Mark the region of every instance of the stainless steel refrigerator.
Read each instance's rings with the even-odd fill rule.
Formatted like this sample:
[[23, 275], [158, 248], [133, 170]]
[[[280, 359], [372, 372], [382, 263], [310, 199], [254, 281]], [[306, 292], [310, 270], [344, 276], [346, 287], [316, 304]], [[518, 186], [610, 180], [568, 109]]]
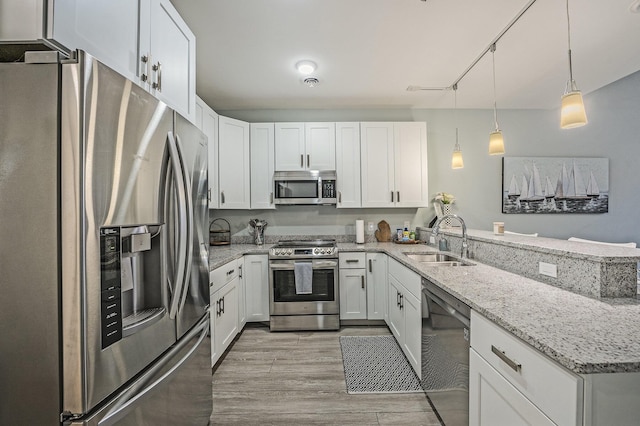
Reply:
[[[17, 54], [13, 63], [0, 63], [0, 419], [0, 424], [101, 424], [147, 425], [207, 424], [212, 410], [209, 328], [207, 169], [207, 139], [198, 129], [147, 92], [81, 51], [74, 60], [60, 60], [54, 51]], [[0, 56], [5, 60], [15, 54], [15, 49]]]

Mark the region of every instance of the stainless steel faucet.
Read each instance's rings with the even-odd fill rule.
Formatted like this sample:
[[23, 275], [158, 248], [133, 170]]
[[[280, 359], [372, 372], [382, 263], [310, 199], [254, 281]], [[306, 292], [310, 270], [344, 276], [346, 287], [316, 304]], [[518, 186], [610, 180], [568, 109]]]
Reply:
[[450, 218], [457, 219], [461, 223], [462, 229], [462, 241], [461, 258], [468, 258], [468, 252], [467, 233], [466, 224], [462, 218], [455, 214], [447, 214], [437, 220], [432, 229], [432, 234], [435, 238], [438, 234], [440, 229], [440, 223], [445, 219]]

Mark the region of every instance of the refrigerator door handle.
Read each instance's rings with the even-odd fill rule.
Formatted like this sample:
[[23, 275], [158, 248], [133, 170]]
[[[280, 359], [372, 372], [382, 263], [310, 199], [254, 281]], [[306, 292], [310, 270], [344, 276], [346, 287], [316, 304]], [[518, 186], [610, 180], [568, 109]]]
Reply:
[[178, 243], [176, 267], [173, 285], [173, 291], [170, 310], [169, 314], [171, 319], [175, 319], [180, 302], [182, 289], [185, 284], [185, 271], [187, 251], [188, 222], [187, 201], [187, 195], [185, 189], [184, 176], [182, 163], [175, 139], [172, 132], [168, 132], [167, 139], [170, 160], [173, 171], [172, 175], [174, 180], [177, 198], [177, 209], [178, 213], [177, 226]]
[[[183, 181], [187, 202], [186, 211], [187, 209], [187, 242], [192, 242], [193, 240], [194, 225], [193, 220], [194, 216], [193, 211], [193, 206], [192, 193], [190, 189], [190, 178], [188, 174], [188, 169], [182, 158], [183, 149], [181, 144], [180, 137], [176, 134], [175, 141], [180, 155], [181, 165], [181, 172], [183, 176]], [[185, 303], [188, 292], [188, 288], [191, 276], [191, 267], [193, 259], [193, 248], [187, 243], [185, 270], [185, 275], [181, 292], [181, 299], [178, 311], [182, 311]]]
[[[118, 400], [114, 405], [98, 423], [99, 426], [111, 425], [121, 419], [131, 410], [135, 408], [135, 403], [167, 379], [189, 359], [207, 336], [209, 331], [209, 316], [205, 315], [198, 325], [194, 328], [181, 339], [181, 342], [174, 346], [167, 355], [139, 379], [126, 391], [120, 396]], [[198, 335], [200, 332], [200, 337], [190, 350], [166, 372], [160, 377], [149, 385], [145, 386], [149, 380], [170, 362], [172, 357], [183, 349], [191, 339]]]

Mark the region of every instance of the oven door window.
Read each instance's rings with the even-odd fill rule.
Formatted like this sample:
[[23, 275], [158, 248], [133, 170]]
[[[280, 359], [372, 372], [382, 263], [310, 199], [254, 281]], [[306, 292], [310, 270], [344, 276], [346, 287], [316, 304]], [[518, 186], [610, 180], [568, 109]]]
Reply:
[[312, 294], [296, 294], [295, 278], [293, 269], [289, 270], [272, 270], [274, 287], [274, 302], [302, 302], [331, 301], [335, 301], [335, 288], [334, 283], [335, 277], [335, 273], [334, 269], [314, 269], [312, 281]]
[[292, 181], [276, 181], [275, 189], [276, 191], [276, 198], [284, 199], [293, 198], [319, 198], [318, 187], [318, 180], [294, 180]]

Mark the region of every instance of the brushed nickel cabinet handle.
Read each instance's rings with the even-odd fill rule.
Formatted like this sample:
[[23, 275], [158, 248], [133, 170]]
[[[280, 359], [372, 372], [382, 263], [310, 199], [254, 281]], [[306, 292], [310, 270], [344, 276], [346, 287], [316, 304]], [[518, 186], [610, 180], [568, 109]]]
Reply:
[[348, 259], [347, 258], [346, 263], [357, 263], [358, 261], [358, 259]]
[[342, 198], [341, 191], [339, 191], [338, 194], [338, 201], [339, 203], [343, 202], [341, 200]]
[[515, 371], [518, 372], [522, 369], [522, 365], [509, 358], [505, 353], [505, 352], [492, 345], [491, 348], [492, 352], [505, 363], [511, 368]]
[[221, 203], [224, 204], [225, 202], [225, 198], [224, 191], [221, 191]]
[[310, 165], [310, 156], [311, 155], [307, 154], [307, 166], [309, 169]]
[[400, 193], [401, 192], [397, 191], [397, 202], [400, 202]]
[[270, 194], [270, 204], [273, 204], [274, 202], [274, 195], [272, 191]]
[[299, 167], [304, 168], [304, 157], [301, 153], [300, 157], [301, 161], [300, 162], [301, 166]]
[[363, 290], [365, 287], [365, 279], [364, 275], [361, 275], [361, 286]]
[[369, 259], [368, 264], [369, 262], [369, 272], [372, 273], [372, 259]]
[[141, 77], [140, 77], [142, 82], [147, 82], [148, 80], [148, 70], [149, 54], [141, 56], [141, 61], [144, 65], [144, 71], [141, 75]]
[[394, 202], [394, 193], [395, 192], [391, 191], [391, 202]]
[[159, 92], [163, 91], [162, 90], [162, 71], [161, 64], [162, 63], [158, 62], [152, 66], [152, 70], [155, 71], [157, 76], [156, 80], [157, 81], [152, 84], [152, 88], [157, 90]]
[[404, 298], [403, 294], [400, 294], [400, 309], [402, 310], [404, 307], [403, 298]]
[[212, 198], [211, 197], [211, 188], [209, 188], [208, 191], [207, 199], [210, 204]]

